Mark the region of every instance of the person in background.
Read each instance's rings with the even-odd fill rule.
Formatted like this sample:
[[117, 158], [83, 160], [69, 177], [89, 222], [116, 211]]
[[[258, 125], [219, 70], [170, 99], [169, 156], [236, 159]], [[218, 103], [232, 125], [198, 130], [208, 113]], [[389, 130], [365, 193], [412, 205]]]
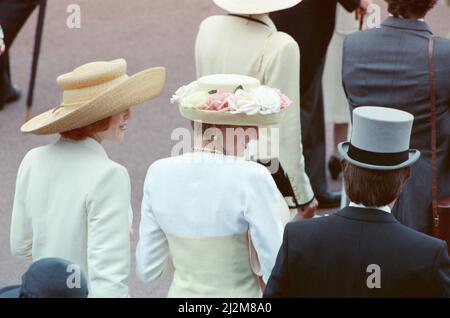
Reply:
[[371, 4], [373, 0], [303, 0], [300, 4], [288, 9], [271, 13], [271, 17], [279, 31], [285, 32], [293, 37], [300, 47], [300, 82], [299, 86], [300, 92], [301, 127], [302, 131], [303, 148], [306, 164], [306, 171], [311, 181], [313, 190], [321, 208], [330, 208], [339, 207], [341, 200], [341, 193], [327, 191], [326, 171], [325, 134], [324, 111], [322, 89], [322, 81], [327, 49], [332, 36], [335, 25], [336, 11], [336, 5], [338, 1], [344, 8], [350, 12], [357, 9], [366, 10]]
[[156, 280], [170, 267], [170, 254], [173, 260], [174, 277], [167, 296], [181, 298], [254, 298], [262, 296], [262, 289], [270, 276], [282, 238], [283, 222], [280, 213], [281, 200], [277, 187], [267, 168], [255, 162], [244, 160], [245, 149], [250, 140], [258, 138], [258, 126], [266, 124], [278, 124], [289, 103], [285, 95], [275, 103], [270, 102], [278, 90], [262, 86], [256, 78], [239, 75], [226, 75], [218, 74], [201, 78], [177, 91], [172, 101], [177, 103], [182, 116], [194, 122], [195, 146], [191, 152], [157, 161], [150, 166], [144, 183], [139, 240], [136, 253], [137, 273], [142, 281], [149, 282]]
[[267, 0], [256, 1], [246, 0], [213, 0], [216, 5], [228, 12], [228, 14], [208, 17], [200, 25], [196, 40], [195, 49], [196, 68], [198, 77], [214, 74], [240, 74], [258, 78], [262, 84], [281, 89], [292, 101], [292, 106], [285, 112], [285, 116], [279, 126], [279, 145], [273, 145], [278, 153], [261, 153], [260, 149], [271, 148], [270, 138], [260, 133], [260, 139], [258, 147], [254, 147], [255, 143], [251, 143], [248, 152], [253, 159], [268, 159], [272, 157], [278, 157], [282, 167], [288, 176], [288, 183], [292, 189], [293, 197], [285, 197], [293, 215], [303, 218], [313, 217], [318, 205], [305, 170], [300, 122], [299, 83], [300, 78], [299, 63], [300, 59], [298, 45], [290, 36], [277, 30], [268, 13], [297, 5], [302, 0], [281, 0], [277, 1]]
[[88, 287], [86, 278], [79, 265], [67, 261], [62, 259], [54, 258], [44, 258], [33, 262], [22, 278], [22, 285], [6, 287], [0, 290], [0, 298], [88, 298]]
[[4, 41], [6, 46], [4, 54], [0, 54], [0, 110], [7, 104], [17, 101], [21, 95], [21, 89], [17, 84], [13, 84], [11, 75], [9, 57], [9, 51], [17, 35], [33, 11], [41, 1], [39, 0], [0, 0], [0, 25], [3, 29], [4, 35]]
[[[437, 0], [386, 0], [390, 16], [382, 23], [380, 28], [369, 29], [349, 35], [344, 42], [343, 65], [343, 83], [350, 106], [354, 108], [364, 105], [391, 107], [412, 113], [415, 117], [411, 141], [411, 146], [421, 151], [422, 155], [419, 161], [412, 169], [412, 174], [393, 210], [393, 214], [401, 223], [427, 234], [431, 234], [432, 208], [432, 161], [431, 104], [430, 100], [429, 47], [432, 32], [424, 19], [426, 15], [436, 4]], [[437, 151], [438, 199], [450, 197], [450, 47], [450, 40], [436, 36], [434, 40], [434, 51], [432, 59], [434, 64], [436, 81]]]
[[351, 205], [331, 216], [288, 224], [285, 229], [283, 244], [278, 255], [277, 261], [264, 294], [268, 297], [401, 297], [450, 297], [450, 259], [445, 242], [416, 231], [399, 223], [390, 212], [410, 174], [410, 167], [420, 158], [420, 152], [409, 148], [414, 117], [409, 113], [391, 108], [371, 107], [359, 107], [353, 113], [353, 127], [351, 141], [339, 144], [339, 150], [343, 159], [343, 170], [345, 189], [351, 201]]
[[61, 138], [56, 143], [33, 149], [27, 153], [19, 167], [13, 206], [10, 237], [12, 254], [19, 257], [36, 260], [47, 257], [59, 257], [78, 264], [88, 280], [90, 297], [128, 297], [128, 279], [130, 267], [130, 239], [129, 232], [132, 216], [130, 204], [131, 194], [129, 175], [126, 168], [111, 160], [102, 145], [104, 141], [122, 141], [128, 126], [131, 107], [153, 98], [161, 93], [165, 80], [165, 69], [160, 67], [149, 69], [132, 76], [127, 76], [127, 63], [123, 58], [111, 61], [102, 61], [85, 64], [57, 78], [57, 83], [63, 91], [63, 100], [60, 105], [33, 118], [22, 126], [22, 132], [38, 135], [60, 134]]
[[328, 161], [328, 169], [333, 180], [337, 179], [341, 172], [340, 156], [336, 145], [348, 139], [348, 127], [350, 120], [350, 112], [347, 98], [342, 86], [342, 55], [345, 36], [358, 30], [358, 22], [355, 18], [355, 14], [347, 11], [342, 5], [338, 3], [336, 14], [336, 27], [334, 33], [327, 51], [326, 60], [323, 77], [323, 99], [325, 110], [325, 123], [333, 125], [334, 137], [333, 153]]

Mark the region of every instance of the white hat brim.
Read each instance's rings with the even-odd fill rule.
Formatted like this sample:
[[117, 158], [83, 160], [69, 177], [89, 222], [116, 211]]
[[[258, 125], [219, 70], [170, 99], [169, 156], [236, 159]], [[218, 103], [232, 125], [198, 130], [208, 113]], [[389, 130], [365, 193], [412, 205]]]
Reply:
[[180, 114], [187, 119], [198, 122], [221, 125], [248, 126], [266, 127], [279, 125], [284, 116], [284, 111], [277, 113], [269, 114], [265, 115], [261, 114], [248, 115], [244, 113], [235, 114], [229, 113], [231, 112], [200, 110], [186, 108], [179, 106]]
[[303, 0], [276, 0], [278, 1], [270, 0], [213, 0], [216, 5], [225, 10], [231, 13], [242, 14], [261, 14], [273, 12], [283, 10], [294, 6], [300, 3]]
[[338, 150], [341, 155], [343, 159], [356, 166], [367, 169], [372, 170], [388, 171], [401, 169], [412, 165], [419, 159], [421, 154], [420, 151], [413, 149], [409, 150], [409, 159], [406, 161], [400, 164], [392, 166], [387, 166], [373, 165], [365, 163], [355, 160], [348, 155], [348, 151], [350, 146], [350, 142], [343, 142], [338, 145]]
[[44, 135], [64, 132], [83, 127], [95, 122], [126, 110], [143, 102], [148, 101], [160, 95], [163, 89], [165, 82], [165, 67], [155, 67], [140, 72], [130, 77], [124, 81], [110, 88], [98, 96], [75, 109], [67, 110], [62, 109], [62, 112], [54, 112], [54, 108], [33, 118], [24, 124], [21, 128], [22, 133], [30, 133], [38, 135]]

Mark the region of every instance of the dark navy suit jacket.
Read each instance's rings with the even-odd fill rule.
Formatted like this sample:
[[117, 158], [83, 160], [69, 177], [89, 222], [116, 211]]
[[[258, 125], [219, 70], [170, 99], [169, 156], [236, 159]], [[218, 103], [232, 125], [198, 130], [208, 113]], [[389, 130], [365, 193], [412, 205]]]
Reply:
[[[450, 297], [450, 260], [445, 242], [416, 231], [400, 224], [391, 214], [379, 210], [348, 207], [331, 216], [300, 222], [289, 223], [285, 228], [284, 239], [274, 268], [264, 293], [264, 297], [441, 297]], [[374, 270], [371, 266], [379, 266], [379, 271]], [[373, 288], [375, 283], [379, 283], [379, 288]], [[378, 274], [379, 281], [373, 277]]]

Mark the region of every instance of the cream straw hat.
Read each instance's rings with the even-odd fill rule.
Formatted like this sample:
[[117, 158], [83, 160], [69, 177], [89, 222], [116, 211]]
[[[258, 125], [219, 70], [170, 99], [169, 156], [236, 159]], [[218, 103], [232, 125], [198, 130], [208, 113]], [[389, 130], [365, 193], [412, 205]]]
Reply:
[[231, 13], [242, 14], [263, 14], [286, 9], [294, 6], [300, 3], [303, 0], [213, 0], [216, 5], [225, 10]]
[[193, 121], [212, 124], [246, 126], [255, 126], [264, 127], [278, 125], [282, 120], [284, 116], [286, 108], [290, 106], [291, 102], [289, 98], [283, 94], [279, 89], [261, 85], [259, 80], [255, 78], [247, 76], [232, 74], [215, 74], [199, 78], [198, 80], [191, 83], [178, 89], [171, 99], [172, 103], [178, 104], [181, 115], [186, 118]]
[[138, 104], [152, 99], [161, 93], [165, 83], [165, 68], [157, 67], [148, 69], [129, 77], [127, 73], [127, 63], [123, 58], [111, 61], [102, 61], [85, 64], [68, 73], [58, 77], [57, 82], [63, 91], [63, 100], [60, 105], [31, 119], [20, 128], [23, 133], [30, 133], [41, 135], [64, 132], [83, 127], [118, 113]]

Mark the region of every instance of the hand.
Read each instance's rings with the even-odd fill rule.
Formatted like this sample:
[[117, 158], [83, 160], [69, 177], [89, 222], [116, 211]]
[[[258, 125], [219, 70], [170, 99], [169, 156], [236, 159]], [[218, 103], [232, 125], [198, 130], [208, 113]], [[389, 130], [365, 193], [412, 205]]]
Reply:
[[360, 3], [359, 7], [362, 12], [365, 13], [366, 13], [369, 7], [373, 4], [373, 0], [361, 0]]
[[0, 27], [0, 54], [1, 56], [4, 52], [6, 48], [4, 42], [4, 35], [1, 25]]
[[306, 219], [313, 218], [318, 207], [318, 201], [315, 199], [309, 203], [310, 204], [298, 208], [298, 213], [303, 217], [301, 218]]

